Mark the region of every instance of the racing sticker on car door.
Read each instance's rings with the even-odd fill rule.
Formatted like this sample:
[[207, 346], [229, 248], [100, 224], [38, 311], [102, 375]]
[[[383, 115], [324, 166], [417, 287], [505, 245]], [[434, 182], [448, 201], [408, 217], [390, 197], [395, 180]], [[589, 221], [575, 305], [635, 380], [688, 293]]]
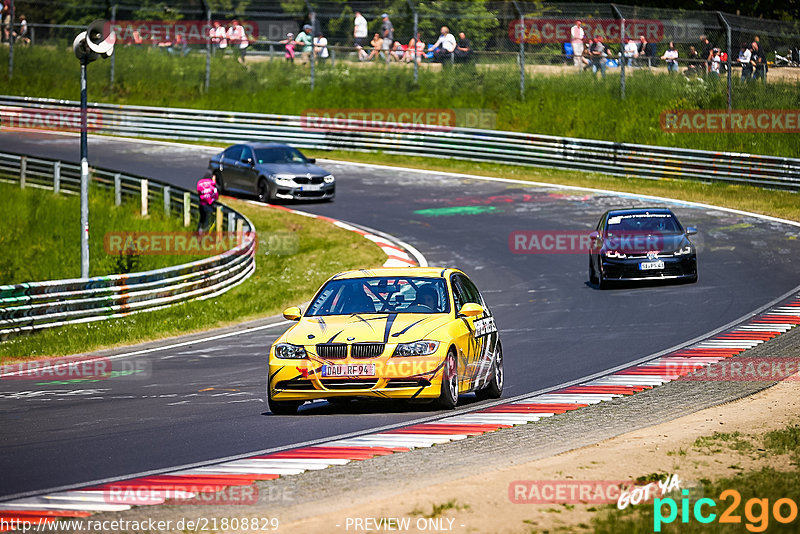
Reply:
[[481, 337], [486, 336], [492, 333], [497, 332], [497, 330], [493, 316], [488, 316], [480, 319], [476, 319], [474, 322], [474, 337], [477, 338]]

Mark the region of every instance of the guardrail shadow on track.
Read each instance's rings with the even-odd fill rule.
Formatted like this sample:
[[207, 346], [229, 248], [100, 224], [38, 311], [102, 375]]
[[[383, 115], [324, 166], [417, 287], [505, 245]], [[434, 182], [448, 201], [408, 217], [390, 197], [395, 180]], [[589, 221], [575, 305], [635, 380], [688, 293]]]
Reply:
[[[221, 214], [227, 222], [228, 235], [237, 235], [237, 245], [222, 253], [189, 263], [143, 272], [102, 276], [85, 279], [64, 279], [0, 286], [0, 340], [16, 334], [71, 324], [77, 324], [122, 317], [139, 312], [156, 310], [193, 299], [206, 299], [222, 294], [247, 279], [255, 271], [255, 227], [244, 215], [220, 203]], [[124, 197], [139, 198], [144, 207], [163, 201], [164, 214], [182, 216], [186, 227], [198, 210], [196, 195], [183, 189], [139, 176], [102, 169], [92, 169], [90, 176], [93, 184], [115, 191], [115, 204], [120, 205]], [[37, 187], [76, 195], [80, 188], [80, 166], [72, 163], [0, 151], [0, 169], [23, 187]]]

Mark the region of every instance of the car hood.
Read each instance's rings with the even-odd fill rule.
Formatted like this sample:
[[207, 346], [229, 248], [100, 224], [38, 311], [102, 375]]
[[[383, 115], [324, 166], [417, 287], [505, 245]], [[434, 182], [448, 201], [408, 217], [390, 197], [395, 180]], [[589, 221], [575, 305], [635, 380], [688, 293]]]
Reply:
[[290, 163], [279, 163], [268, 164], [258, 164], [257, 168], [265, 174], [275, 174], [279, 173], [292, 174], [298, 176], [309, 174], [313, 176], [323, 176], [329, 174], [329, 172], [314, 164]]
[[372, 314], [359, 314], [324, 316], [304, 317], [284, 335], [282, 341], [298, 345], [308, 345], [320, 343], [349, 343], [372, 342], [399, 343], [422, 340], [434, 330], [446, 324], [450, 319], [450, 315], [443, 313], [439, 314], [401, 313], [396, 314], [374, 313]]

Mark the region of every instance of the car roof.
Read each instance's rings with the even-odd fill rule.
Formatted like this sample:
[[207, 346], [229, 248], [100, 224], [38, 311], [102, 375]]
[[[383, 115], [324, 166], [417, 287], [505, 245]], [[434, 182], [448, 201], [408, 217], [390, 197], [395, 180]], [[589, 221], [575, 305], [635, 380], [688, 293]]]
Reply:
[[364, 269], [341, 272], [330, 278], [333, 279], [350, 279], [380, 277], [416, 277], [439, 278], [446, 278], [450, 273], [457, 272], [462, 273], [458, 269], [435, 267], [391, 267], [387, 268]]
[[612, 209], [607, 211], [604, 215], [626, 215], [646, 213], [668, 213], [674, 215], [671, 209], [663, 207], [644, 207], [638, 208], [630, 208]]
[[239, 145], [245, 145], [254, 148], [294, 148], [289, 145], [280, 143], [264, 142], [247, 142], [245, 143], [239, 143]]

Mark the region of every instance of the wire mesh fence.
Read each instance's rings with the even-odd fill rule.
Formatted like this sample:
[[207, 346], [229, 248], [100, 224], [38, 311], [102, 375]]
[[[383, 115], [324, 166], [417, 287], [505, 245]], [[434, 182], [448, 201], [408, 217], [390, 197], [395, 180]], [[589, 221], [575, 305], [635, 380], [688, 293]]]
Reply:
[[[157, 56], [176, 58], [202, 80], [201, 92], [213, 92], [222, 77], [260, 77], [264, 85], [284, 83], [274, 69], [287, 63], [292, 83], [302, 82], [308, 91], [342, 85], [343, 79], [385, 80], [385, 84], [397, 87], [397, 98], [365, 106], [385, 110], [374, 119], [392, 118], [390, 110], [424, 107], [425, 98], [412, 102], [402, 94], [406, 88], [475, 88], [475, 104], [461, 100], [447, 117], [441, 114], [437, 121], [456, 121], [451, 126], [495, 127], [497, 110], [486, 102], [495, 99], [531, 99], [544, 87], [562, 93], [565, 104], [576, 94], [604, 93], [622, 100], [637, 94], [673, 102], [678, 107], [700, 99], [710, 109], [763, 107], [765, 98], [750, 87], [754, 81], [800, 82], [800, 24], [711, 12], [607, 4], [506, 1], [332, 0], [253, 0], [243, 4], [193, 2], [128, 5], [124, 3], [31, 1], [16, 1], [16, 14], [27, 13], [25, 47], [69, 47], [76, 33], [91, 19], [106, 19], [117, 34], [117, 51], [110, 63], [109, 86], [141, 63], [157, 65]], [[238, 71], [225, 70], [224, 63], [236, 60], [249, 68]], [[362, 100], [343, 111], [346, 118], [365, 107]], [[18, 76], [25, 76], [24, 55], [16, 56]], [[60, 24], [37, 22], [36, 17], [52, 21], [56, 11]], [[347, 95], [334, 105], [341, 113]], [[271, 62], [272, 70], [256, 70]], [[270, 110], [297, 114], [297, 110]]]

